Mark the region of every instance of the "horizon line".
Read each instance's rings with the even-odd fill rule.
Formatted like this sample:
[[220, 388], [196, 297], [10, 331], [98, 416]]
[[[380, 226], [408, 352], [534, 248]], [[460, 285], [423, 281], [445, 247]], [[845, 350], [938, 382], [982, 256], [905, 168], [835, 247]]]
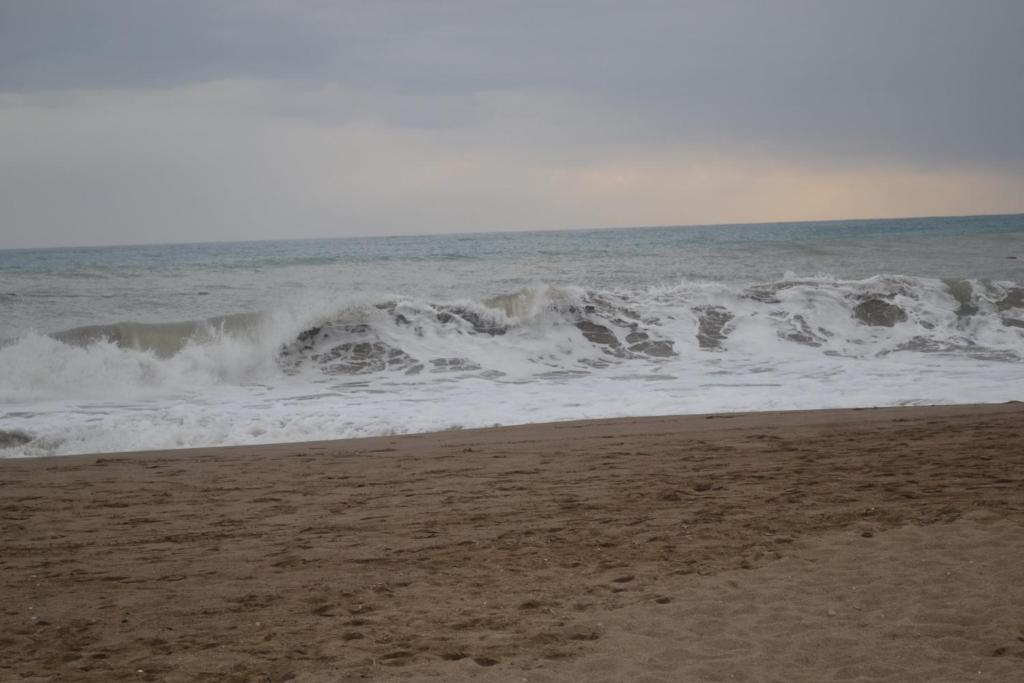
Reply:
[[178, 242], [154, 242], [56, 245], [48, 246], [0, 247], [0, 252], [57, 250], [64, 249], [92, 249], [181, 246], [194, 245], [222, 245], [269, 242], [343, 240], [388, 239], [464, 236], [566, 232], [583, 232], [625, 230], [718, 228], [794, 224], [823, 224], [851, 222], [872, 222], [967, 218], [992, 218], [1024, 216], [1024, 212], [1005, 213], [953, 214], [936, 214], [932, 215], [842, 218], [710, 223], [602, 226], [557, 228], [507, 228], [492, 230], [458, 232], [398, 233], [382, 235], [351, 235], [327, 237], [286, 237]]

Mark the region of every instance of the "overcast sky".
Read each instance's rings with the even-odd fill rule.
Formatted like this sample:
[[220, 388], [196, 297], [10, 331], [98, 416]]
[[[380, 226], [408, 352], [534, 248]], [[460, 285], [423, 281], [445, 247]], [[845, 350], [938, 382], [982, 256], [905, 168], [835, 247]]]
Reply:
[[0, 247], [167, 242], [984, 213], [1024, 212], [1024, 2], [1014, 0], [599, 1], [502, 1], [90, 0], [0, 0]]

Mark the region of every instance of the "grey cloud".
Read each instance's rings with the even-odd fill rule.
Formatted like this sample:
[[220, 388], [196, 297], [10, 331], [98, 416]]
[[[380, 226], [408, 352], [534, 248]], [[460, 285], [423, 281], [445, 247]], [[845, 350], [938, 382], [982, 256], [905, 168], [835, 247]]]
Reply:
[[319, 51], [311, 39], [316, 34], [301, 30], [300, 22], [279, 22], [292, 16], [261, 3], [106, 0], [79, 2], [72, 0], [40, 0], [23, 2], [7, 1], [0, 8], [0, 87], [7, 90], [119, 88], [124, 87], [162, 87], [243, 76], [287, 78], [332, 55]]
[[630, 2], [552, 0], [548, 2], [378, 0], [362, 2], [263, 0], [0, 0], [0, 204], [6, 208], [0, 246], [446, 231], [1021, 210], [1024, 172], [1024, 48], [1024, 2], [938, 0]]
[[117, 0], [8, 2], [0, 10], [0, 88], [8, 91], [70, 88], [159, 87], [222, 79], [270, 79], [306, 88], [330, 86], [363, 91], [362, 99], [335, 112], [344, 118], [361, 106], [404, 125], [455, 126], [466, 113], [465, 98], [492, 91], [529, 91], [590, 99], [623, 124], [613, 132], [624, 142], [657, 145], [666, 140], [697, 140], [710, 145], [747, 145], [764, 154], [797, 149], [829, 156], [910, 158], [924, 164], [948, 161], [1024, 166], [1024, 141], [1019, 122], [1024, 119], [1024, 4], [1014, 0], [898, 0], [854, 2], [546, 2], [253, 2], [238, 0], [183, 2]]

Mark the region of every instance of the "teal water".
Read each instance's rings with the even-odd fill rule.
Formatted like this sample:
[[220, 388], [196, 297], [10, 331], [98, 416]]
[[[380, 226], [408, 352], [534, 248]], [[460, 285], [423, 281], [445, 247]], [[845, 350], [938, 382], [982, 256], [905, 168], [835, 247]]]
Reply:
[[554, 256], [583, 257], [617, 256], [630, 257], [677, 255], [715, 248], [753, 247], [767, 243], [832, 246], [838, 249], [863, 240], [907, 242], [1020, 235], [1024, 230], [1024, 214], [1007, 215], [698, 226], [661, 227], [360, 238], [321, 239], [97, 247], [0, 250], [0, 273], [115, 272], [119, 270], [174, 270], [194, 268], [259, 268], [295, 265], [321, 265], [347, 262], [500, 258], [504, 257], [539, 258]]
[[293, 305], [295, 291], [312, 288], [342, 296], [347, 292], [408, 293], [442, 299], [464, 296], [475, 298], [510, 293], [536, 282], [602, 289], [676, 284], [681, 280], [741, 284], [775, 281], [790, 273], [860, 280], [878, 274], [899, 274], [920, 277], [1024, 281], [1024, 215], [787, 223], [398, 237], [12, 250], [0, 250], [0, 338], [12, 338], [29, 331], [54, 332], [72, 327], [129, 320], [155, 323], [249, 312], [280, 304]]

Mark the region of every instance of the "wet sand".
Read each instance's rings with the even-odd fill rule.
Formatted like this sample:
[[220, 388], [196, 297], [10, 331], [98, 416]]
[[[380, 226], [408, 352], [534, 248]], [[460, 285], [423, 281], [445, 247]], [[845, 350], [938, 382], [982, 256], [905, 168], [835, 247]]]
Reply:
[[466, 680], [495, 681], [1019, 681], [1024, 671], [1024, 404], [1012, 404], [604, 420], [305, 444], [0, 461], [0, 681], [229, 681]]

